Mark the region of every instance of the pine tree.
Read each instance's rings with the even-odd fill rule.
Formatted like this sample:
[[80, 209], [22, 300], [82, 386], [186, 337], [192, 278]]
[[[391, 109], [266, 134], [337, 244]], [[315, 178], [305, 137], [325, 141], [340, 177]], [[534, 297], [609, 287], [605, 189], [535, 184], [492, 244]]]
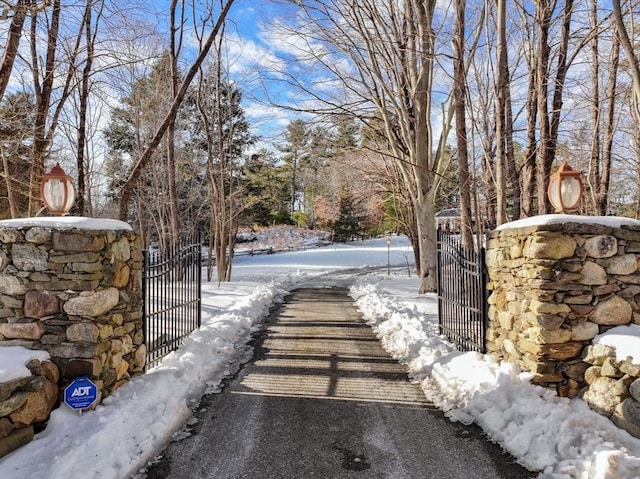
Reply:
[[246, 223], [264, 226], [275, 224], [288, 223], [289, 219], [288, 205], [287, 179], [283, 169], [277, 167], [277, 160], [268, 150], [261, 150], [260, 152], [253, 154], [243, 169], [243, 176], [247, 186], [247, 195], [250, 205], [243, 215]]
[[303, 120], [297, 119], [288, 124], [285, 134], [285, 144], [279, 149], [283, 153], [282, 160], [285, 163], [283, 169], [288, 173], [290, 212], [293, 216], [294, 211], [302, 209], [299, 207], [301, 187], [300, 171], [301, 165], [307, 161], [309, 154], [309, 142], [310, 132], [307, 124]]
[[33, 140], [34, 108], [33, 97], [25, 92], [7, 94], [0, 105], [0, 152], [2, 179], [0, 183], [0, 197], [4, 199], [0, 205], [0, 218], [13, 218], [25, 215], [29, 205], [29, 182], [31, 162], [31, 152]]
[[345, 189], [342, 189], [340, 197], [340, 208], [338, 217], [334, 222], [332, 226], [333, 236], [334, 241], [339, 242], [347, 242], [358, 236], [360, 232], [360, 219], [356, 213], [353, 197], [349, 191]]

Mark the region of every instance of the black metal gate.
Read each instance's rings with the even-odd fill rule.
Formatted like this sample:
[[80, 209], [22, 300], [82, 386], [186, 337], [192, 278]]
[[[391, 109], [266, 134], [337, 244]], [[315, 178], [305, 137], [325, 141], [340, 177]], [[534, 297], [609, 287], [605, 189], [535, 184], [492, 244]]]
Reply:
[[194, 236], [183, 240], [178, 244], [162, 252], [150, 249], [144, 251], [143, 284], [143, 328], [147, 353], [147, 369], [157, 364], [164, 356], [178, 348], [189, 334], [201, 325], [201, 270], [202, 264], [201, 243], [198, 237]]
[[447, 233], [438, 230], [437, 239], [438, 287], [439, 326], [440, 334], [445, 335], [460, 351], [471, 351], [486, 352], [487, 309], [485, 251], [483, 247], [478, 251], [463, 248], [460, 235]]

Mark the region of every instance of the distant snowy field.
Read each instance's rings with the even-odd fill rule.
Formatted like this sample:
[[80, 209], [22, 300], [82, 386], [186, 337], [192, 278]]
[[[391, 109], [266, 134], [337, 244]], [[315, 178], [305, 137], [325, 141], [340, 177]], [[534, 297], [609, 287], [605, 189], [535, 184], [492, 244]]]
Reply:
[[[268, 255], [244, 255], [234, 259], [233, 282], [221, 284], [207, 283], [203, 286], [203, 326], [189, 337], [182, 348], [166, 357], [162, 363], [145, 375], [137, 377], [119, 389], [94, 411], [79, 415], [63, 405], [53, 413], [48, 426], [33, 442], [0, 460], [0, 479], [38, 478], [63, 479], [77, 476], [90, 479], [127, 479], [146, 465], [188, 422], [202, 395], [219, 392], [221, 381], [252, 356], [246, 344], [274, 303], [281, 302], [288, 292], [299, 287], [349, 287], [355, 301], [387, 350], [400, 361], [408, 365], [413, 379], [421, 384], [425, 394], [453, 420], [478, 424], [492, 441], [497, 442], [527, 468], [541, 472], [539, 477], [559, 479], [623, 479], [640, 478], [640, 441], [614, 426], [609, 420], [589, 410], [581, 400], [560, 398], [548, 390], [529, 384], [529, 375], [508, 364], [501, 365], [481, 354], [456, 352], [437, 332], [437, 301], [434, 295], [417, 296], [418, 280], [409, 266], [413, 263], [413, 254], [405, 237], [392, 237], [391, 247], [387, 249], [386, 238]], [[389, 258], [391, 275], [387, 274]]]

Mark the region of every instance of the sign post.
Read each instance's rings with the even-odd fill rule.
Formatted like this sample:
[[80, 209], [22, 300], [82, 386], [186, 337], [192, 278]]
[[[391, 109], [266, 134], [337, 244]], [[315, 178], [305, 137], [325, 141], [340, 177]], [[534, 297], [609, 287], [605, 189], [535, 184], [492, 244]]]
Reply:
[[98, 389], [96, 385], [86, 377], [82, 376], [78, 377], [67, 386], [64, 391], [64, 402], [73, 409], [82, 411], [91, 407], [96, 400], [98, 393]]

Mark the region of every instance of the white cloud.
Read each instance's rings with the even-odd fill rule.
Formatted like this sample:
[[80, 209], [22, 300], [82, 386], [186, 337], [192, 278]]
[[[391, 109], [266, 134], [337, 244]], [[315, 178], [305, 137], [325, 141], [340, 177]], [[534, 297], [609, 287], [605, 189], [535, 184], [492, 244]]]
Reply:
[[229, 71], [232, 76], [240, 74], [254, 74], [261, 71], [278, 72], [284, 67], [282, 60], [275, 55], [272, 50], [261, 45], [250, 39], [241, 37], [235, 32], [227, 35], [226, 48], [226, 52], [228, 60]]

